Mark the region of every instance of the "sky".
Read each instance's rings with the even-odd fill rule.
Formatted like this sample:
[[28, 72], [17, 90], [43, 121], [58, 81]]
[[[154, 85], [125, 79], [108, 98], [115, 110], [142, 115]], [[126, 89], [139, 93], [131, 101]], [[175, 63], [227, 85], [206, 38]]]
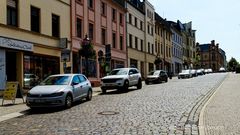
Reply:
[[156, 12], [162, 17], [175, 22], [179, 19], [182, 23], [186, 23], [192, 21], [192, 26], [195, 31], [196, 29], [196, 42], [199, 42], [200, 44], [211, 43], [212, 40], [215, 40], [215, 43], [219, 43], [219, 47], [223, 49], [226, 52], [227, 60], [230, 60], [232, 56], [237, 59], [238, 62], [240, 62], [240, 20], [240, 0], [148, 0], [154, 7]]

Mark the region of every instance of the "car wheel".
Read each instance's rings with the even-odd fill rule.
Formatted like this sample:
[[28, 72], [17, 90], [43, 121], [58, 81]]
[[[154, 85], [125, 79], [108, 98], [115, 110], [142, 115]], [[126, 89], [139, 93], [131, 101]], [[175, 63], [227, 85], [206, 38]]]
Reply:
[[69, 93], [66, 97], [65, 102], [65, 106], [66, 108], [70, 108], [72, 106], [72, 102], [73, 102], [72, 98], [70, 94]]
[[92, 90], [90, 90], [89, 89], [88, 94], [86, 98], [87, 101], [90, 101], [92, 98]]
[[166, 77], [165, 82], [168, 82], [168, 78], [167, 79]]
[[150, 83], [147, 81], [145, 81], [145, 84], [148, 85]]
[[127, 80], [125, 80], [123, 87], [124, 90], [128, 90], [129, 85], [129, 81]]
[[142, 87], [142, 82], [140, 78], [137, 85], [137, 89], [141, 89]]
[[102, 88], [102, 93], [105, 94], [106, 94], [106, 89]]

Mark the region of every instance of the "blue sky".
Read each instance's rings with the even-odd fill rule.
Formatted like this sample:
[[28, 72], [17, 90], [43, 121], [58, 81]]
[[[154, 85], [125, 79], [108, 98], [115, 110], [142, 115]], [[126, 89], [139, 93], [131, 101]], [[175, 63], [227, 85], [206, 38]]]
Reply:
[[199, 42], [201, 44], [205, 43], [209, 43], [213, 40], [215, 40], [215, 43], [219, 43], [220, 48], [221, 48], [226, 52], [227, 60], [228, 60], [232, 57], [236, 58], [239, 63], [240, 61], [240, 46], [239, 42], [240, 38], [240, 0], [149, 0], [150, 3], [154, 5], [155, 10], [159, 15], [168, 20], [175, 21], [179, 20], [183, 23], [187, 22], [192, 21], [193, 29], [197, 30], [196, 33], [196, 42]]

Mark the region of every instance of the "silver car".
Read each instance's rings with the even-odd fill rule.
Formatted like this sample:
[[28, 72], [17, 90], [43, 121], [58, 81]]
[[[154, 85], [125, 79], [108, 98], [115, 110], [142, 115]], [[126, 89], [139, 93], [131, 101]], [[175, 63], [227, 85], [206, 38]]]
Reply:
[[92, 89], [90, 81], [83, 75], [81, 74], [60, 74], [56, 75], [52, 75], [48, 77], [42, 82], [38, 85], [32, 88], [28, 93], [26, 99], [27, 106], [31, 107], [29, 108], [42, 107], [63, 106], [67, 107], [65, 108], [69, 108], [71, 107], [73, 102], [86, 98], [87, 100], [91, 100], [92, 96]]
[[140, 72], [135, 68], [118, 68], [113, 70], [112, 70], [109, 75], [106, 76], [101, 79], [101, 85], [102, 93], [106, 93], [106, 90], [112, 89], [127, 90], [128, 90], [128, 88], [132, 86], [136, 86], [138, 90], [142, 88], [142, 81]]

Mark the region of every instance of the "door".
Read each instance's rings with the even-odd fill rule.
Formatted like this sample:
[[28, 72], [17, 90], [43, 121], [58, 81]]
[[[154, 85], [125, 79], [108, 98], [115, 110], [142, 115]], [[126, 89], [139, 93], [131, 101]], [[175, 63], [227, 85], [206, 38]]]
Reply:
[[16, 52], [6, 52], [6, 67], [7, 81], [17, 81], [16, 64]]
[[80, 88], [81, 86], [80, 91], [81, 97], [86, 97], [88, 93], [89, 87], [89, 83], [85, 77], [81, 75], [78, 76], [80, 80], [80, 86], [81, 84]]
[[80, 94], [81, 90], [81, 86], [79, 78], [77, 75], [75, 75], [72, 80], [73, 92], [74, 101], [80, 99], [80, 98], [81, 92]]
[[0, 83], [1, 81], [0, 86], [0, 90], [4, 90], [5, 89], [6, 81], [6, 63], [5, 50], [1, 50], [0, 48]]

